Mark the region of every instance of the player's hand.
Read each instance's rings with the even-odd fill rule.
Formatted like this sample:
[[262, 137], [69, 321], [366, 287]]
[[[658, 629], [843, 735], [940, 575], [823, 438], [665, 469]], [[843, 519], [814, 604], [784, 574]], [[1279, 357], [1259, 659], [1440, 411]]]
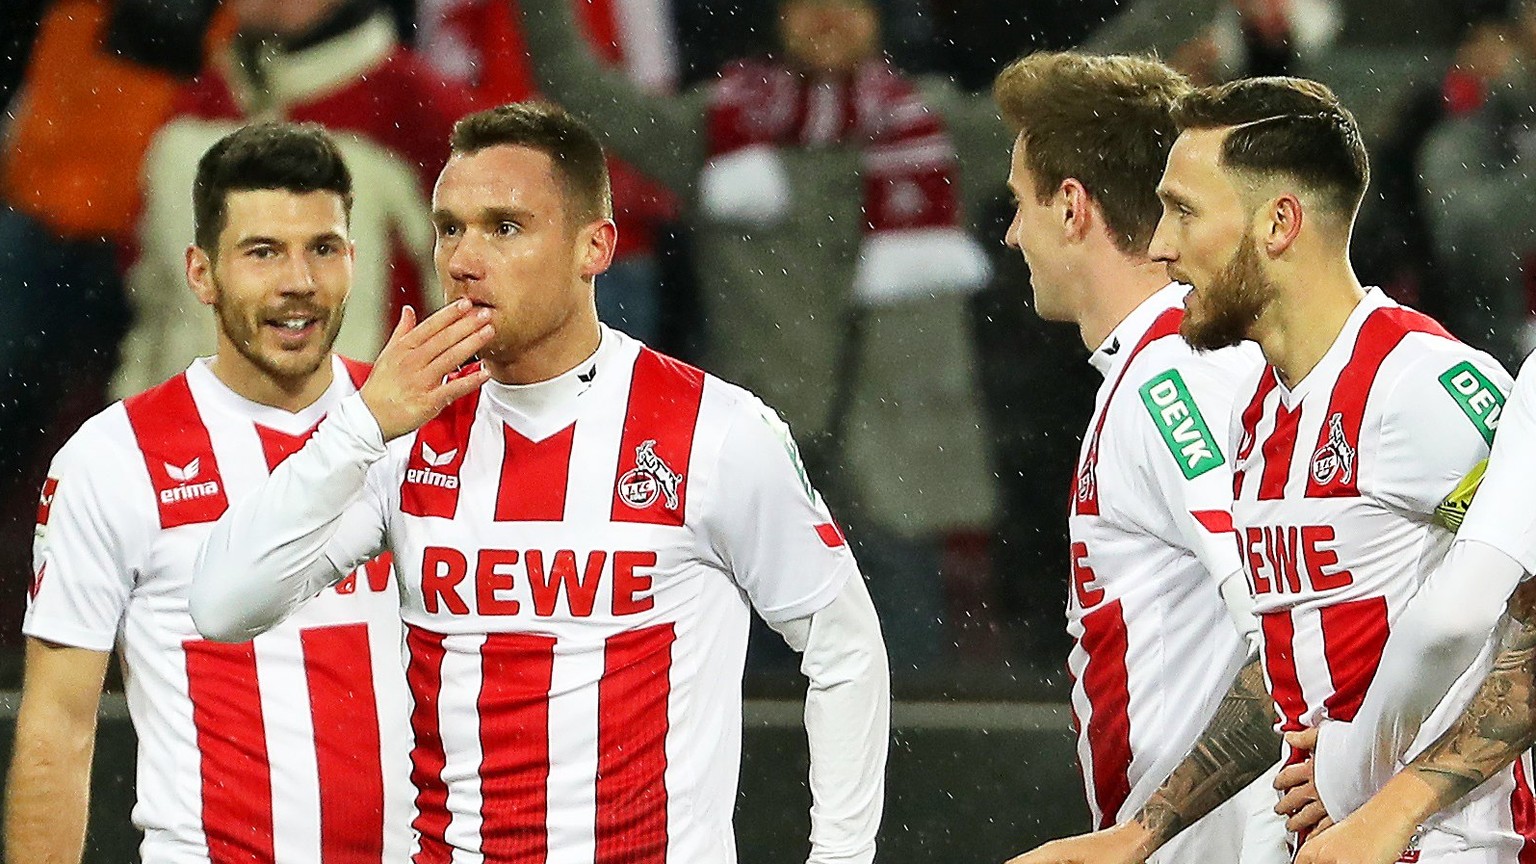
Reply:
[[418, 324], [414, 310], [408, 306], [376, 361], [360, 395], [378, 424], [385, 442], [418, 429], [453, 401], [481, 386], [490, 376], [483, 368], [449, 381], [443, 380], [479, 351], [493, 337], [489, 310], [475, 308], [469, 301], [461, 299], [447, 305]]
[[1303, 845], [1296, 860], [1296, 864], [1391, 864], [1398, 861], [1409, 844], [1417, 827], [1411, 825], [1406, 828], [1393, 824], [1393, 820], [1361, 818], [1358, 813], [1336, 824], [1326, 819]]
[[1273, 786], [1283, 794], [1274, 809], [1277, 814], [1287, 817], [1286, 827], [1288, 831], [1304, 835], [1313, 830], [1328, 816], [1316, 790], [1312, 752], [1316, 747], [1318, 731], [1316, 727], [1284, 734], [1286, 742], [1295, 752], [1307, 752], [1307, 758], [1300, 762], [1286, 767], [1278, 773]]
[[1097, 832], [1053, 841], [1025, 854], [1009, 860], [1006, 864], [1143, 864], [1152, 852], [1145, 829], [1135, 823], [1126, 823]]

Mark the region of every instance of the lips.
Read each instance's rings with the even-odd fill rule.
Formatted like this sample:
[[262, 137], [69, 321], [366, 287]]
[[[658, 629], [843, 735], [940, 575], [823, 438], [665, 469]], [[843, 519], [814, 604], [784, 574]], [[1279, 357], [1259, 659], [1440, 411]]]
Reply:
[[304, 343], [319, 330], [325, 316], [316, 310], [306, 310], [300, 311], [289, 310], [264, 318], [262, 324], [276, 334], [280, 343], [297, 347]]

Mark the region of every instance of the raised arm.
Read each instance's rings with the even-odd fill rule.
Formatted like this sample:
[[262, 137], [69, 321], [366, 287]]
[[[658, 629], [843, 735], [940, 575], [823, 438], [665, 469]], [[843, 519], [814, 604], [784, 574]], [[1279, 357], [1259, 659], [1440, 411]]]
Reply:
[[526, 42], [543, 91], [554, 101], [587, 119], [623, 159], [669, 188], [674, 194], [687, 198], [706, 157], [704, 92], [679, 95], [648, 94], [630, 82], [621, 70], [603, 65], [578, 30], [572, 11], [572, 0], [511, 0], [520, 9], [525, 30]]
[[221, 517], [200, 551], [189, 599], [192, 620], [204, 637], [240, 642], [271, 628], [316, 593], [380, 551], [387, 515], [380, 495], [365, 492], [371, 467], [386, 456], [385, 442], [415, 430], [451, 402], [479, 387], [488, 378], [483, 369], [451, 379], [446, 376], [481, 349], [491, 334], [487, 315], [462, 299], [416, 325], [413, 312], [407, 308], [360, 393], [348, 398], [325, 420], [307, 445], [280, 465], [257, 490], [233, 506]]

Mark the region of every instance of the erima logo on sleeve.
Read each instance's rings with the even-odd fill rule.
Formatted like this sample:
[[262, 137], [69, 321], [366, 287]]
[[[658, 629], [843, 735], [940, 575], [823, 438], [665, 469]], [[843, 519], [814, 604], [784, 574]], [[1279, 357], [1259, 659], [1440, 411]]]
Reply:
[[1440, 375], [1438, 380], [1481, 434], [1487, 444], [1491, 445], [1505, 401], [1505, 395], [1469, 361], [1463, 361]]
[[1139, 390], [1142, 400], [1158, 430], [1186, 479], [1194, 479], [1224, 463], [1224, 457], [1180, 375], [1176, 369], [1169, 369], [1148, 381]]

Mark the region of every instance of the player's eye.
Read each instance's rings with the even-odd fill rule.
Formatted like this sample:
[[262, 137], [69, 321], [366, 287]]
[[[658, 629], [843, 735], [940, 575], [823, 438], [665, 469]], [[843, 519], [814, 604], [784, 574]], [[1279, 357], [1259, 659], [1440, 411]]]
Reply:
[[274, 247], [268, 246], [257, 246], [250, 248], [247, 252], [247, 256], [262, 260], [266, 260], [271, 259], [277, 256], [278, 252]]
[[459, 236], [460, 230], [458, 225], [446, 223], [438, 223], [436, 227], [437, 233], [440, 237], [450, 238]]
[[519, 226], [513, 222], [504, 220], [497, 223], [495, 230], [496, 236], [505, 237], [511, 236], [519, 232]]

